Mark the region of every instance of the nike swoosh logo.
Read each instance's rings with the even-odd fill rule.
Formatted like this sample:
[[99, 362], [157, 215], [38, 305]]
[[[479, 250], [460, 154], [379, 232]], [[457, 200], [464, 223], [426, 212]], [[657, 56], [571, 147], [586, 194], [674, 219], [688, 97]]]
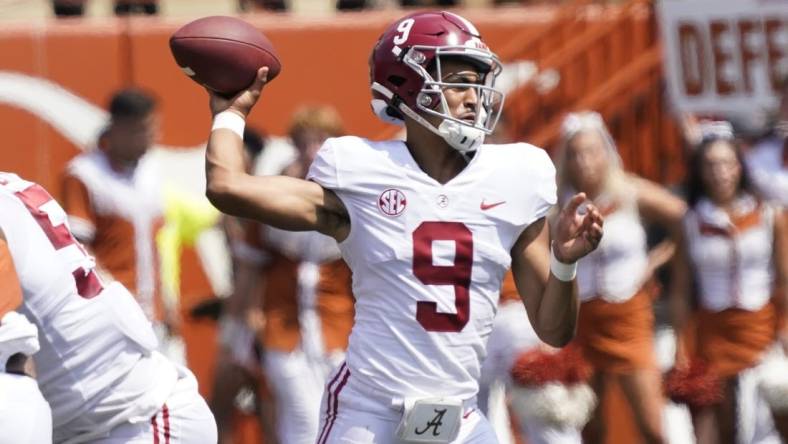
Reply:
[[480, 205], [480, 210], [485, 211], [503, 204], [507, 202], [506, 201], [502, 201], [490, 204], [486, 204], [483, 200]]

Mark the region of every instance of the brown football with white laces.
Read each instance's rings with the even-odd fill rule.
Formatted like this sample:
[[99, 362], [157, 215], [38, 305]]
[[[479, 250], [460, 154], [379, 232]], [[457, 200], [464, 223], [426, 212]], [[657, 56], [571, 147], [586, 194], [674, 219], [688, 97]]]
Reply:
[[269, 67], [268, 81], [273, 80], [281, 72], [281, 63], [274, 47], [262, 32], [250, 24], [238, 18], [223, 16], [211, 16], [195, 20], [179, 28], [170, 38], [171, 51], [178, 65], [188, 76], [198, 83], [225, 96], [232, 96], [251, 85], [259, 68]]

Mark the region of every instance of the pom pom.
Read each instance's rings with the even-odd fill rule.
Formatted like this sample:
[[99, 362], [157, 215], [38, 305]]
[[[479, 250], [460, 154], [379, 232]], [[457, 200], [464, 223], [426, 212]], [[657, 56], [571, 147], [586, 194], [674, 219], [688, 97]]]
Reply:
[[772, 410], [781, 414], [788, 413], [788, 359], [782, 352], [768, 354], [762, 364], [756, 369], [760, 380], [759, 385], [759, 391]]
[[580, 350], [574, 346], [568, 346], [555, 352], [538, 349], [533, 349], [520, 354], [512, 367], [511, 375], [515, 384], [527, 387], [538, 387], [550, 383], [557, 383], [570, 385], [588, 381], [592, 373], [592, 368], [583, 359]]
[[592, 389], [586, 384], [582, 383], [567, 385], [556, 383], [550, 383], [536, 388], [526, 387], [513, 387], [511, 394], [511, 403], [513, 411], [523, 422], [527, 422], [529, 418], [534, 418], [544, 423], [560, 427], [582, 428], [589, 420], [597, 404], [597, 399]]
[[724, 396], [722, 382], [718, 375], [713, 373], [706, 362], [701, 360], [694, 360], [685, 368], [674, 368], [668, 371], [664, 378], [664, 387], [666, 395], [674, 402], [685, 404], [692, 408], [698, 408], [716, 405], [722, 402]]

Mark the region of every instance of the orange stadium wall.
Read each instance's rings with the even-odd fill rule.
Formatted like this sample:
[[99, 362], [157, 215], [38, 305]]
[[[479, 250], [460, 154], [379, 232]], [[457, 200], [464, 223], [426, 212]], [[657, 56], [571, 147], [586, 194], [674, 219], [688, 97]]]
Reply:
[[[204, 143], [208, 135], [209, 117], [206, 93], [180, 71], [169, 53], [168, 40], [171, 33], [188, 20], [176, 21], [153, 18], [131, 18], [96, 22], [88, 20], [63, 21], [32, 25], [9, 25], [0, 31], [0, 74], [19, 74], [49, 81], [97, 107], [103, 107], [113, 91], [123, 86], [136, 85], [152, 90], [160, 99], [163, 118], [162, 145], [170, 147], [193, 147]], [[350, 133], [373, 137], [386, 130], [386, 125], [376, 120], [369, 108], [368, 75], [367, 62], [370, 50], [384, 28], [399, 12], [339, 15], [335, 18], [318, 20], [292, 17], [287, 15], [257, 15], [244, 17], [264, 31], [279, 51], [283, 65], [283, 72], [266, 90], [261, 104], [251, 116], [252, 124], [271, 134], [285, 134], [290, 115], [301, 104], [330, 103], [338, 109]], [[0, 76], [0, 128], [5, 138], [0, 155], [0, 169], [15, 171], [48, 187], [54, 194], [58, 193], [57, 179], [66, 161], [83, 149], [41, 118], [40, 113], [24, 109], [12, 98], [24, 88]], [[544, 25], [553, 14], [548, 7], [531, 10], [479, 11], [466, 14], [476, 23], [492, 47], [501, 46], [519, 33]], [[52, 116], [70, 126], [85, 125], [80, 115]]]

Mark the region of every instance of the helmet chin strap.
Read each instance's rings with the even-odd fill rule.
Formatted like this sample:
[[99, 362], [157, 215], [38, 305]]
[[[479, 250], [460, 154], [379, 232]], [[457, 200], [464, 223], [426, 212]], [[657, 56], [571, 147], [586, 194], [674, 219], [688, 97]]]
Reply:
[[446, 141], [447, 144], [464, 155], [468, 154], [476, 150], [483, 142], [486, 134], [480, 129], [459, 123], [445, 118], [437, 128], [420, 115], [404, 104], [401, 104], [399, 108], [401, 112], [417, 122]]
[[464, 154], [474, 151], [483, 143], [486, 134], [480, 129], [470, 127], [457, 122], [446, 119], [441, 122], [437, 129], [437, 133], [451, 146], [460, 152]]

